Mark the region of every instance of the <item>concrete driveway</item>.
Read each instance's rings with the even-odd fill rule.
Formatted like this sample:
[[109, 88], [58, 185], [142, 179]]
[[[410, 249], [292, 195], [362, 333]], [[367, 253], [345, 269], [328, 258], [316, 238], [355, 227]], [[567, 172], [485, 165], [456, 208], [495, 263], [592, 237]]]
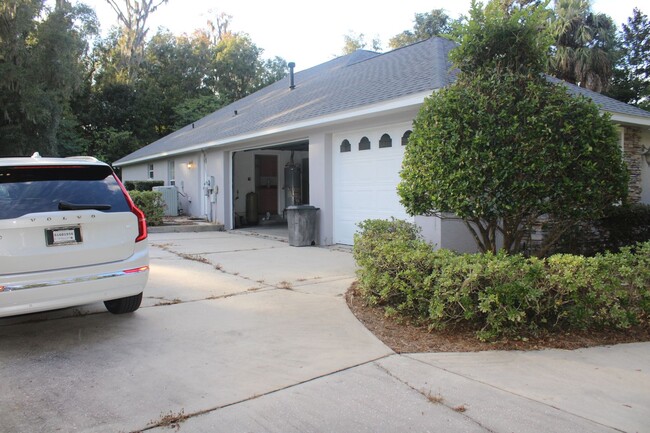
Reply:
[[238, 232], [151, 234], [151, 274], [142, 308], [132, 315], [116, 316], [106, 313], [101, 303], [29, 316], [0, 319], [0, 432], [165, 432], [172, 428], [184, 432], [602, 432], [613, 431], [650, 432], [650, 342], [572, 351], [453, 353], [396, 355], [367, 331], [347, 309], [343, 295], [354, 279], [354, 264], [349, 250], [310, 247], [295, 248], [282, 241]]

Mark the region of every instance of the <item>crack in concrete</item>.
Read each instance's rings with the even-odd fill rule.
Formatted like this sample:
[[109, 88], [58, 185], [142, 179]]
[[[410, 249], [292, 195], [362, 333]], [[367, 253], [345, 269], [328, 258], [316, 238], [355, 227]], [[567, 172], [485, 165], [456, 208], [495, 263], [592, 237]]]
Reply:
[[[466, 412], [466, 403], [459, 406], [452, 406], [445, 403], [444, 398], [439, 392], [437, 396], [432, 396], [430, 392], [428, 393], [413, 386], [406, 381], [398, 377], [385, 367], [377, 363], [374, 364], [387, 375], [411, 389], [424, 397], [431, 404], [443, 406], [457, 413], [480, 427], [490, 433], [496, 433], [495, 431], [482, 424], [481, 422], [469, 416]], [[397, 354], [393, 356], [404, 356]]]
[[[373, 364], [377, 365], [376, 362], [394, 355], [394, 353], [381, 356], [374, 359], [363, 362], [328, 373], [324, 374], [289, 385], [273, 390], [258, 394], [229, 403], [190, 413], [186, 413], [182, 410], [182, 417], [176, 420], [175, 424], [177, 429], [180, 428], [180, 424], [186, 420], [204, 415], [213, 412], [240, 404], [255, 400], [259, 398], [275, 394], [287, 390], [321, 379], [325, 378], [369, 364]], [[142, 429], [130, 431], [130, 433], [140, 433], [158, 428], [162, 428], [169, 425], [167, 420], [161, 419], [160, 421], [151, 424]]]
[[266, 285], [265, 287], [257, 288], [249, 288], [242, 292], [238, 292], [219, 295], [215, 295], [194, 299], [183, 300], [177, 299], [169, 300], [165, 298], [160, 298], [152, 297], [147, 299], [158, 299], [162, 301], [159, 303], [147, 306], [143, 306], [140, 308], [149, 308], [160, 307], [183, 304], [214, 300], [225, 299], [233, 297], [249, 295], [262, 291], [282, 290], [282, 288], [270, 285]]
[[[238, 277], [245, 280], [254, 282], [263, 286], [299, 292], [299, 293], [308, 294], [310, 293], [298, 290], [301, 287], [306, 287], [327, 282], [334, 282], [355, 277], [344, 275], [323, 281], [323, 277], [315, 277], [297, 280], [295, 285], [284, 281], [274, 284], [265, 283], [263, 280], [258, 280], [242, 275], [238, 272], [231, 272], [223, 269], [223, 265], [211, 262], [208, 258], [201, 256], [208, 253], [182, 253], [171, 249], [169, 244], [163, 244], [161, 245], [153, 245], [177, 256], [182, 259], [194, 261], [213, 267], [217, 271], [227, 275]], [[239, 250], [234, 252], [243, 251], [262, 250], [257, 248], [250, 250]], [[273, 249], [276, 247], [266, 248]]]
[[[278, 246], [280, 247], [272, 246], [261, 248], [247, 248], [227, 250], [209, 251], [204, 251], [191, 254], [194, 255], [219, 254], [229, 253], [233, 253], [254, 251], [258, 251], [271, 250], [276, 249], [285, 248], [285, 246]], [[175, 246], [172, 244], [152, 244], [149, 246], [159, 248], [165, 251], [178, 255], [187, 253], [182, 253], [175, 251], [171, 247]]]
[[465, 375], [430, 363], [407, 355], [401, 355], [416, 362], [438, 369], [476, 383], [490, 387], [517, 397], [522, 398], [535, 403], [543, 405], [567, 414], [587, 421], [594, 424], [620, 432], [624, 433], [625, 431], [612, 426], [607, 425], [597, 421], [569, 411], [553, 405], [512, 391]]

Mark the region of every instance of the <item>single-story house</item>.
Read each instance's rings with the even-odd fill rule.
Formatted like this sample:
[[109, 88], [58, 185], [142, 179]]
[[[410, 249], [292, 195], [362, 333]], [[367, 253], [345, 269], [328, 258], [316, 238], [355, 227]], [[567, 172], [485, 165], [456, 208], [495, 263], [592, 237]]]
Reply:
[[[415, 117], [425, 98], [434, 91], [452, 83], [456, 75], [447, 57], [455, 43], [436, 37], [385, 53], [378, 53], [361, 50], [294, 74], [292, 64], [290, 75], [116, 161], [124, 180], [161, 180], [177, 189], [180, 206], [185, 214], [220, 222], [229, 230], [256, 219], [281, 219], [288, 205], [310, 204], [319, 208], [318, 239], [319, 244], [352, 244], [357, 223], [369, 218], [402, 218], [420, 223], [427, 238], [439, 246], [465, 251], [476, 248], [466, 228], [458, 220], [408, 216], [400, 203], [396, 192], [404, 149]], [[621, 146], [631, 172], [630, 193], [632, 201], [650, 203], [650, 113], [635, 107], [567, 83], [569, 91], [590, 97], [619, 124]]]

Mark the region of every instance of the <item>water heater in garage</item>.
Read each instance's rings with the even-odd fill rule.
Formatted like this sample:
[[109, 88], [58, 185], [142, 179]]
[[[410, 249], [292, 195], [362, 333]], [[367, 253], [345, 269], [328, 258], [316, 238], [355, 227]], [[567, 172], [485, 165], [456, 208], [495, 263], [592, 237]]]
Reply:
[[301, 170], [300, 166], [294, 163], [294, 155], [292, 151], [290, 161], [285, 165], [284, 172], [285, 208], [296, 205], [302, 204], [301, 186], [302, 182], [301, 177]]

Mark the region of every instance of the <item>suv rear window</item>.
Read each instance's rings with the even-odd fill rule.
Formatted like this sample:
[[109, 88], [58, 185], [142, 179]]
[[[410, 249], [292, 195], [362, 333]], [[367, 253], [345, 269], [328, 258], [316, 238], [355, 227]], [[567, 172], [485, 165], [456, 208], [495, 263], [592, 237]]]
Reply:
[[7, 219], [16, 218], [30, 213], [49, 212], [63, 210], [86, 209], [95, 209], [107, 212], [130, 212], [129, 205], [111, 169], [106, 166], [49, 166], [45, 167], [31, 166], [16, 166], [12, 167], [0, 167], [0, 219]]

